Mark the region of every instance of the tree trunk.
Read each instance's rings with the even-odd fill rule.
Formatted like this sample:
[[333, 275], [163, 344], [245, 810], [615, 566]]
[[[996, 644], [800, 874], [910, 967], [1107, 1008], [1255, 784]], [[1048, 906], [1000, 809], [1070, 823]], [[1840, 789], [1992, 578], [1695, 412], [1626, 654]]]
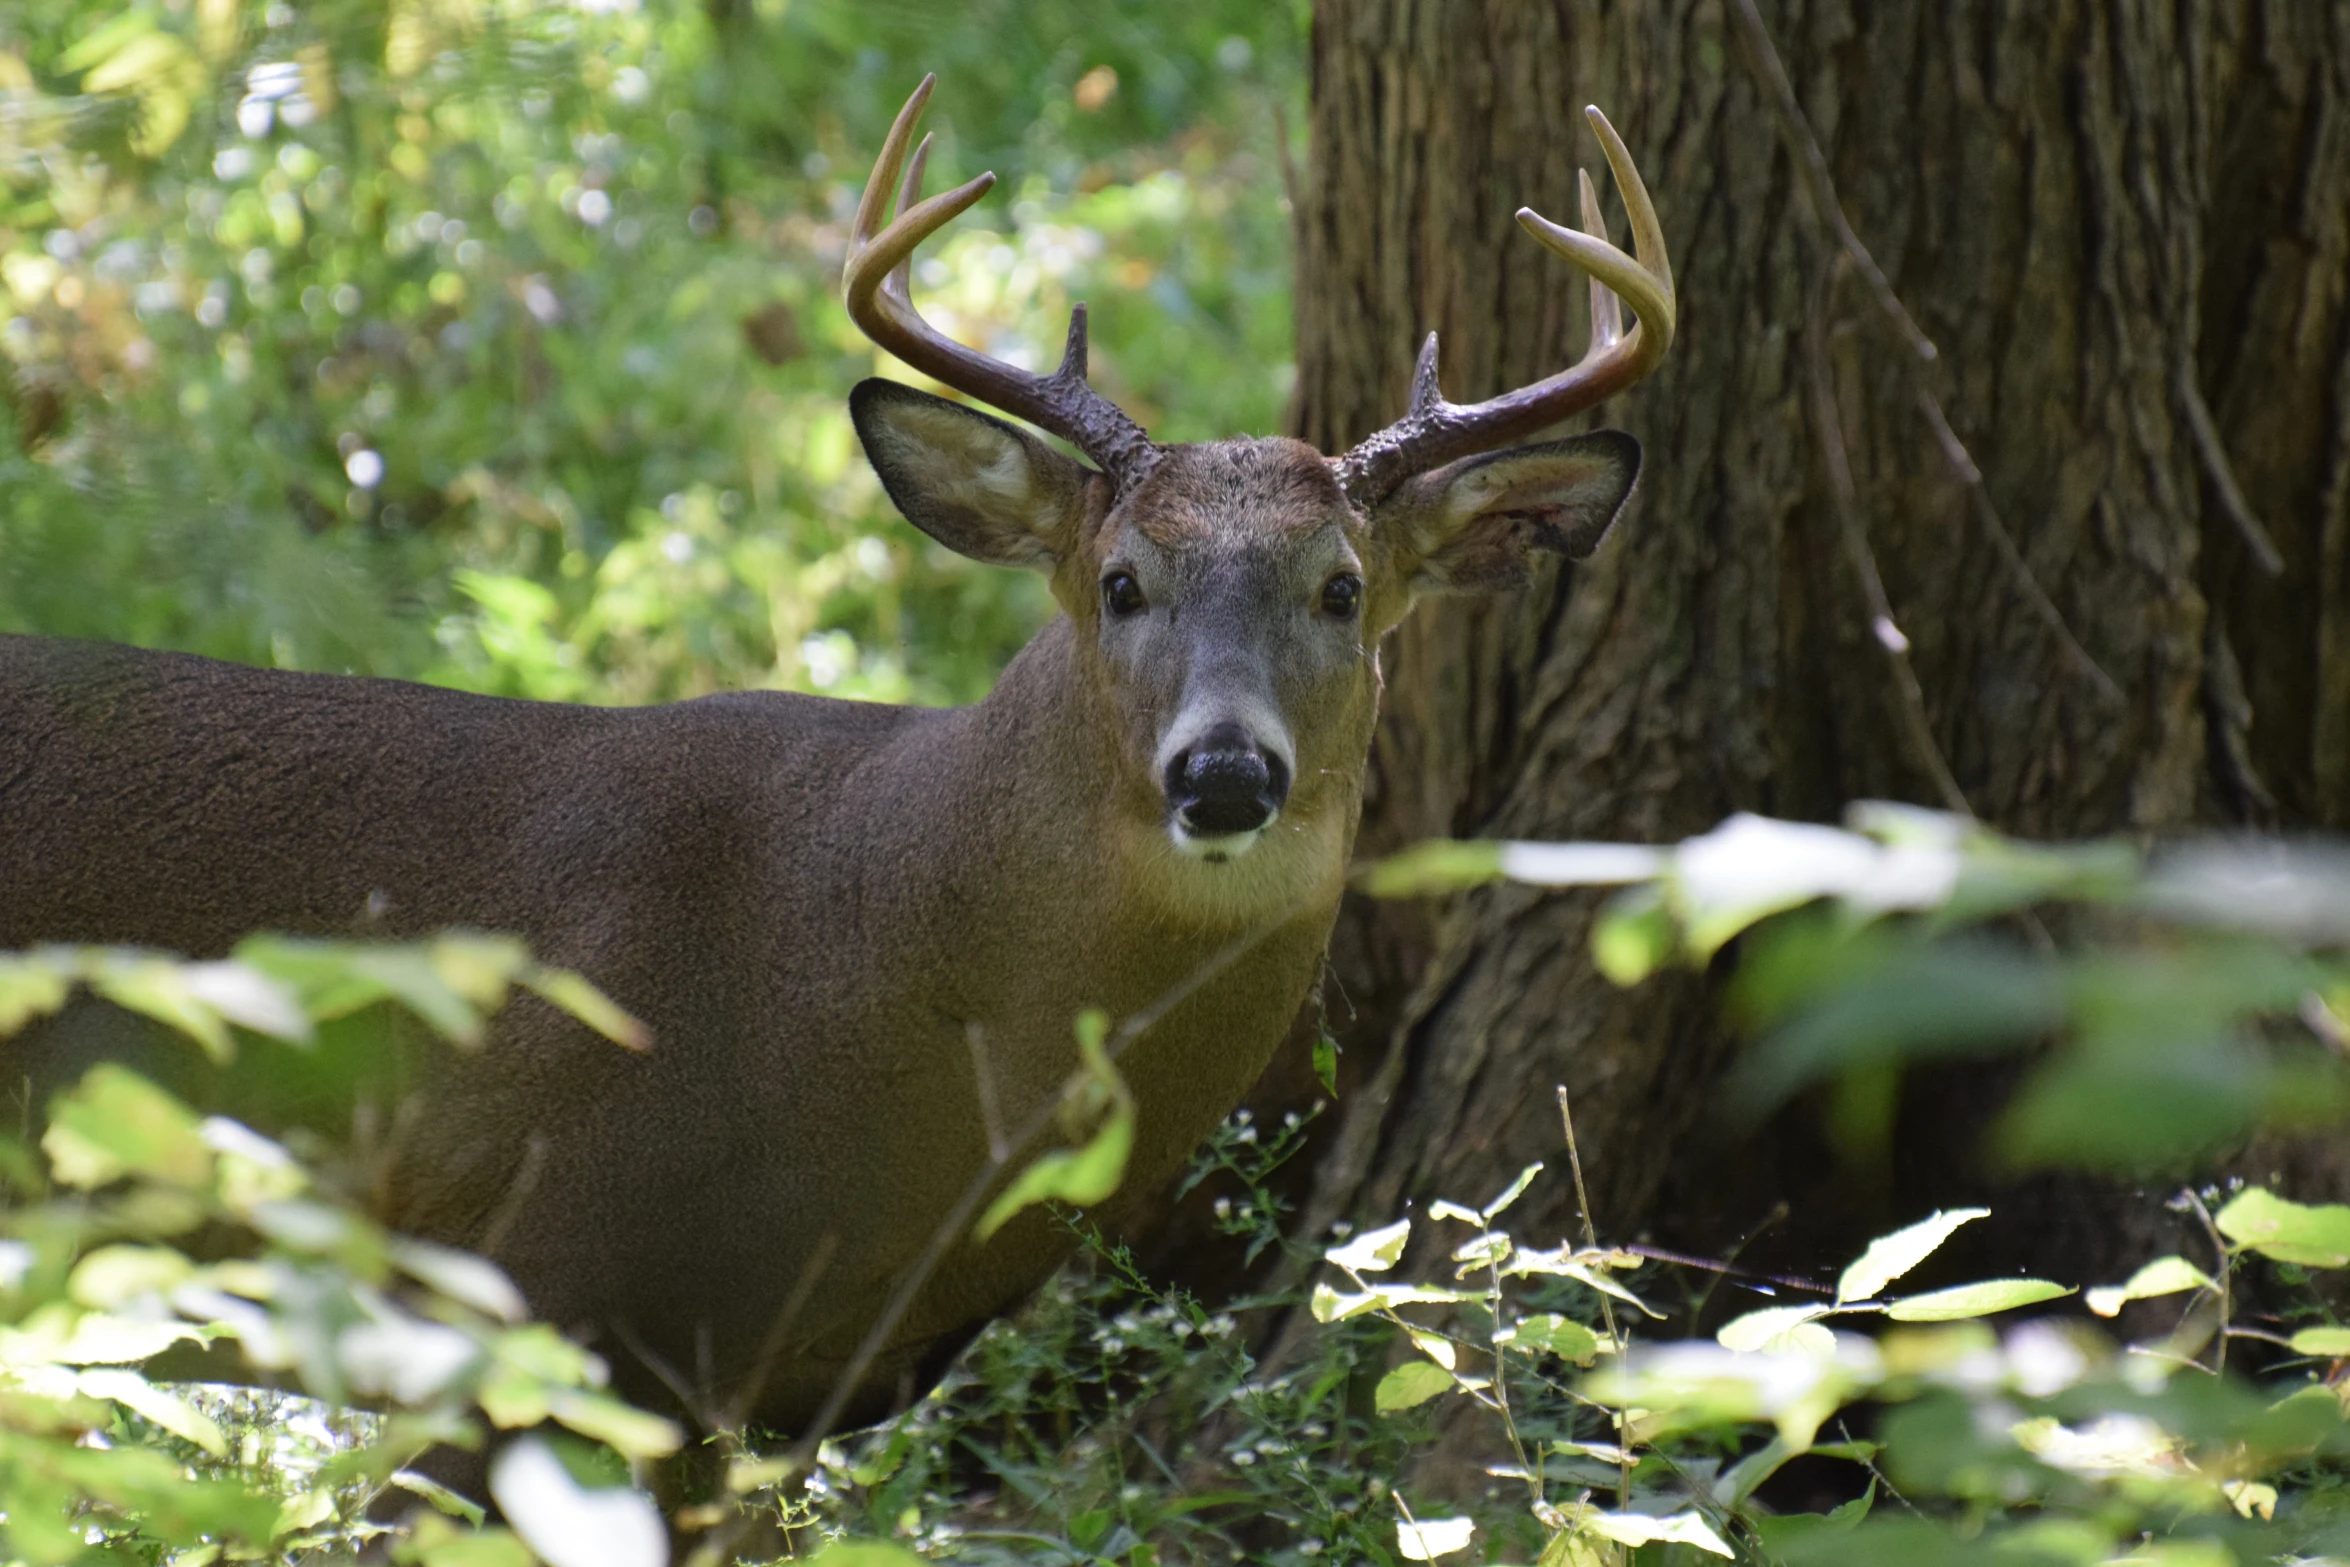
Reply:
[[[1602, 166], [1576, 108], [1598, 102], [1625, 137], [1658, 203], [1681, 294], [1681, 329], [1663, 371], [1601, 413], [1645, 444], [1641, 499], [1599, 556], [1505, 600], [1431, 602], [1394, 638], [1361, 845], [1368, 855], [1429, 835], [1672, 841], [1741, 810], [1828, 821], [1858, 797], [1965, 806], [1996, 827], [2038, 837], [2157, 832], [2196, 822], [2350, 827], [2350, 4], [1766, 0], [1759, 5], [1853, 226], [1940, 356], [1921, 364], [1812, 207], [1774, 97], [1728, 0], [1316, 0], [1311, 171], [1299, 215], [1299, 434], [1336, 451], [1398, 414], [1419, 334], [1441, 331], [1446, 394], [1463, 401], [1534, 381], [1582, 351], [1583, 281], [1509, 221], [1519, 203], [1570, 220], [1576, 165]], [[1714, 1147], [1705, 1112], [1729, 1046], [1712, 984], [1693, 975], [1614, 990], [1585, 957], [1596, 898], [1503, 887], [1438, 905], [1351, 905], [1332, 960], [1356, 1011], [1340, 1122], [1306, 1217], [1393, 1217], [1408, 1199], [1482, 1200], [1561, 1141], [1553, 1084], [1570, 1091], [1597, 1220], [1610, 1235], [1723, 1246], [1783, 1197], [1820, 1196], [1824, 1155], [1802, 1116], [1741, 1151]], [[1843, 1209], [1816, 1214], [1824, 1247], [1976, 1181], [1912, 1096], [1900, 1165]], [[1529, 1232], [1555, 1237], [1574, 1215], [1568, 1183], [1552, 1181], [1518, 1211]], [[1982, 476], [1976, 492], [1920, 404], [1929, 389]], [[1849, 462], [1851, 505], [1836, 504], [1835, 463]]]

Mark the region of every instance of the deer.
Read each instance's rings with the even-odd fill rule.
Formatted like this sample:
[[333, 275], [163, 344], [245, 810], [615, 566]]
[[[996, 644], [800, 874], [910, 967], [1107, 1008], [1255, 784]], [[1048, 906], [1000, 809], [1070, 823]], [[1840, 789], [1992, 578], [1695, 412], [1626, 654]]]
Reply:
[[[1544, 553], [1578, 560], [1600, 545], [1636, 486], [1639, 445], [1613, 430], [1533, 440], [1655, 369], [1675, 330], [1672, 270], [1649, 193], [1606, 117], [1587, 111], [1629, 213], [1633, 255], [1610, 243], [1586, 172], [1579, 231], [1520, 208], [1518, 223], [1591, 279], [1590, 346], [1571, 368], [1481, 403], [1447, 402], [1428, 335], [1401, 419], [1336, 458], [1280, 435], [1163, 445], [1089, 383], [1085, 309], [1074, 307], [1059, 368], [1036, 374], [963, 346], [917, 313], [908, 277], [914, 249], [985, 196], [993, 174], [924, 198], [929, 138], [907, 153], [935, 80], [926, 77], [894, 120], [853, 220], [842, 281], [849, 315], [873, 344], [967, 402], [876, 377], [850, 392], [852, 423], [890, 501], [927, 537], [978, 562], [1045, 573], [1059, 609], [975, 706], [935, 710], [749, 690], [636, 709], [504, 700], [387, 679], [252, 669], [174, 653], [28, 636], [0, 637], [0, 949], [62, 940], [220, 956], [249, 931], [410, 936], [458, 926], [520, 934], [542, 960], [577, 970], [650, 1029], [650, 1048], [624, 1052], [552, 1007], [517, 1001], [477, 1054], [434, 1053], [410, 1077], [379, 1201], [391, 1225], [495, 1260], [541, 1316], [605, 1350], [619, 1391], [657, 1408], [688, 1402], [785, 1434], [878, 1417], [1065, 1260], [1068, 1234], [1038, 1207], [973, 1241], [971, 1186], [1047, 1146], [1003, 1147], [1003, 1129], [1057, 1103], [1079, 1058], [1072, 1020], [1094, 1008], [1119, 1025], [1133, 1131], [1123, 1185], [1091, 1215], [1109, 1223], [1169, 1179], [1257, 1080], [1316, 982], [1346, 882], [1381, 689], [1380, 641], [1421, 598], [1518, 588]], [[71, 1012], [0, 1048], [11, 1081], [58, 1083], [93, 1048]]]

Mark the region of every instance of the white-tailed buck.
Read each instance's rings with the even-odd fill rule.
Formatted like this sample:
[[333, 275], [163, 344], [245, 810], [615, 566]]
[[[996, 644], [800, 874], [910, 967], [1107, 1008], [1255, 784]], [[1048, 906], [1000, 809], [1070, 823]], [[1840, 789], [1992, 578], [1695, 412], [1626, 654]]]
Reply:
[[[579, 970], [651, 1028], [648, 1052], [622, 1052], [547, 1006], [517, 1004], [479, 1055], [436, 1057], [398, 1116], [383, 1216], [409, 1231], [490, 1251], [547, 1319], [597, 1335], [625, 1392], [666, 1403], [665, 1375], [774, 1429], [804, 1429], [991, 1154], [990, 1135], [1053, 1102], [1077, 1062], [1071, 1023], [1086, 1007], [1123, 1021], [1163, 1007], [1120, 1061], [1139, 1108], [1125, 1194], [1161, 1184], [1255, 1080], [1314, 982], [1344, 881], [1380, 689], [1378, 642], [1422, 594], [1502, 590], [1526, 581], [1533, 552], [1589, 553], [1633, 490], [1639, 448], [1613, 431], [1514, 447], [1648, 373], [1673, 332], [1674, 290], [1654, 210], [1620, 139], [1590, 114], [1629, 211], [1637, 261], [1607, 244], [1587, 176], [1582, 234], [1520, 211], [1526, 230], [1592, 275], [1592, 344], [1578, 365], [1473, 407], [1442, 400], [1430, 336], [1402, 420], [1335, 460], [1284, 437], [1162, 446], [1088, 385], [1082, 306], [1057, 372], [1031, 375], [952, 342], [915, 313], [906, 276], [915, 246], [982, 198], [993, 176], [920, 201], [920, 150], [891, 209], [928, 80], [891, 129], [856, 218], [844, 282], [850, 313], [875, 343], [925, 375], [1072, 443], [1091, 466], [967, 404], [868, 379], [850, 397], [865, 452], [908, 521], [973, 559], [1047, 573], [1060, 609], [976, 707], [930, 711], [753, 691], [635, 710], [505, 701], [388, 680], [264, 671], [166, 653], [21, 637], [0, 639], [0, 948], [50, 941], [131, 944], [216, 956], [249, 930], [403, 935], [459, 925], [520, 933], [544, 960]], [[870, 1412], [1047, 1276], [1067, 1249], [1055, 1222], [1032, 1208], [980, 1245], [963, 1223], [886, 1333], [844, 1415]], [[10, 1079], [55, 1082], [71, 1064], [71, 1014], [11, 1046]]]

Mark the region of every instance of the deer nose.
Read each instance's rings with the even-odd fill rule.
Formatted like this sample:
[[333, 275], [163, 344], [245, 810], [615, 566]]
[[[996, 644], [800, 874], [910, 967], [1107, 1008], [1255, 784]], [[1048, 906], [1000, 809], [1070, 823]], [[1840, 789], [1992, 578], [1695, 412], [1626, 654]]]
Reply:
[[1260, 748], [1237, 724], [1215, 726], [1194, 745], [1177, 754], [1168, 764], [1164, 782], [1167, 796], [1186, 831], [1207, 838], [1251, 832], [1264, 826], [1284, 805], [1289, 786], [1288, 770], [1279, 758]]

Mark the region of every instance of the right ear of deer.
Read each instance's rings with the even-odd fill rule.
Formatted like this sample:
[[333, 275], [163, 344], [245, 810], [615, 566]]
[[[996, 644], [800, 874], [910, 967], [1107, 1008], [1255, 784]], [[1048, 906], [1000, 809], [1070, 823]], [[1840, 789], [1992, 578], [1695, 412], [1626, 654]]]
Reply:
[[[927, 136], [906, 165], [908, 144], [935, 82], [935, 75], [926, 75], [899, 113], [884, 143], [855, 215], [844, 272], [844, 294], [850, 317], [869, 339], [909, 365], [940, 382], [1069, 441], [1107, 473], [1121, 494], [1137, 486], [1161, 456], [1140, 425], [1087, 383], [1086, 306], [1074, 306], [1063, 361], [1053, 375], [1039, 376], [976, 352], [931, 327], [914, 308], [909, 290], [910, 259], [916, 247], [982, 198], [996, 181], [992, 171], [928, 200], [918, 200], [930, 140]], [[892, 197], [903, 167], [905, 174], [900, 210], [891, 218]]]
[[[1625, 200], [1637, 259], [1607, 241], [1592, 181], [1578, 171], [1584, 233], [1562, 227], [1523, 207], [1515, 216], [1539, 242], [1582, 268], [1590, 276], [1592, 301], [1590, 345], [1577, 365], [1532, 385], [1473, 405], [1451, 405], [1438, 391], [1436, 334], [1427, 337], [1415, 368], [1409, 409], [1404, 418], [1360, 442], [1336, 465], [1340, 483], [1357, 505], [1376, 506], [1413, 475], [1529, 437], [1643, 378], [1662, 361], [1676, 326], [1676, 299], [1669, 258], [1649, 194], [1623, 143], [1599, 109], [1586, 110]], [[1629, 301], [1639, 321], [1628, 335], [1622, 329], [1620, 301]]]

